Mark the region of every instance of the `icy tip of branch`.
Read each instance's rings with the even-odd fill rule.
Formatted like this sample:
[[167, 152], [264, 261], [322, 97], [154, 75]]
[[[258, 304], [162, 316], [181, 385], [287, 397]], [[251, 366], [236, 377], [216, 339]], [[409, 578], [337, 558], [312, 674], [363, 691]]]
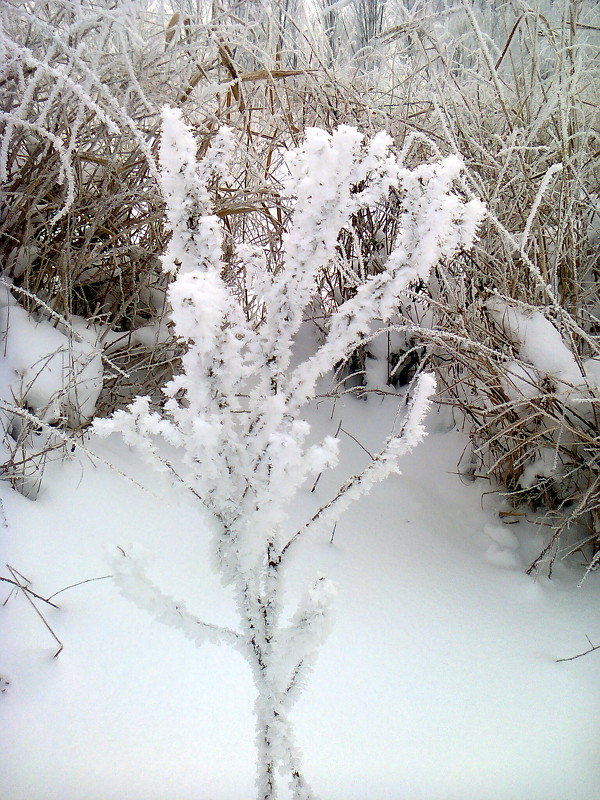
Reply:
[[457, 180], [465, 167], [464, 161], [458, 154], [451, 154], [443, 158], [441, 162], [440, 161], [441, 170], [447, 174], [451, 180]]
[[405, 422], [405, 426], [401, 441], [410, 451], [422, 441], [427, 434], [424, 425], [424, 421], [432, 405], [437, 386], [436, 380], [433, 373], [423, 373], [418, 379], [410, 401], [409, 411]]
[[117, 430], [113, 418], [98, 418], [98, 417], [93, 420], [91, 427], [94, 433], [103, 438], [107, 437]]
[[336, 11], [340, 11], [347, 6], [354, 2], [354, 0], [333, 0], [332, 2], [326, 5], [317, 12], [322, 16], [325, 16], [329, 13]]
[[161, 138], [159, 154], [162, 169], [177, 173], [188, 164], [195, 165], [197, 145], [194, 136], [183, 120], [181, 109], [168, 107], [164, 107], [161, 111]]
[[422, 373], [419, 377], [411, 399], [411, 416], [418, 418], [420, 420], [424, 419], [431, 407], [437, 386], [435, 375], [432, 373]]
[[173, 122], [176, 124], [182, 120], [182, 112], [180, 108], [176, 108], [166, 105], [161, 108], [161, 119], [164, 125]]
[[130, 574], [135, 571], [136, 572], [144, 571], [147, 566], [153, 561], [153, 556], [150, 551], [138, 544], [132, 544], [125, 549], [119, 545], [114, 545], [107, 549], [106, 558], [113, 571], [113, 578]]
[[332, 601], [337, 597], [338, 593], [337, 585], [332, 581], [324, 576], [319, 576], [314, 582], [308, 591], [308, 596], [310, 601], [313, 606], [329, 606]]

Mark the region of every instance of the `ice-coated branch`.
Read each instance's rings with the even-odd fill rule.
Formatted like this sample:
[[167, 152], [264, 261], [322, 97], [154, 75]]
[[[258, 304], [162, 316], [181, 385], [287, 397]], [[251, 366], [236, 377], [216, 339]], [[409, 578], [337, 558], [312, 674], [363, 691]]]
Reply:
[[270, 353], [279, 382], [289, 365], [292, 339], [301, 326], [303, 311], [314, 297], [316, 277], [334, 256], [340, 231], [347, 225], [352, 214], [383, 199], [391, 187], [397, 185], [398, 165], [390, 153], [391, 139], [384, 133], [378, 134], [364, 147], [362, 134], [351, 126], [340, 126], [331, 134], [316, 128], [308, 129], [303, 144], [289, 152], [287, 160], [290, 176], [285, 186], [285, 195], [294, 199], [291, 225], [284, 237], [284, 265], [265, 294], [266, 320], [263, 335], [265, 346]]
[[388, 321], [397, 310], [403, 293], [418, 280], [427, 281], [433, 268], [440, 260], [472, 246], [478, 226], [485, 213], [485, 206], [478, 200], [464, 201], [453, 192], [453, 185], [461, 174], [463, 163], [454, 155], [437, 163], [421, 165], [413, 170], [402, 169], [398, 172], [401, 191], [401, 204], [399, 234], [382, 273], [371, 277], [357, 289], [356, 294], [340, 306], [331, 319], [325, 343], [309, 360], [298, 367], [291, 379], [292, 388], [289, 393], [300, 403], [313, 394], [316, 381], [349, 355], [364, 338], [374, 320]]
[[162, 258], [164, 271], [173, 274], [217, 266], [221, 262], [222, 228], [217, 217], [210, 214], [211, 203], [207, 185], [213, 172], [226, 177], [233, 146], [233, 135], [230, 129], [222, 126], [205, 156], [198, 164], [196, 157], [197, 143], [189, 127], [184, 123], [180, 109], [166, 107], [162, 111], [162, 131], [159, 155], [161, 188], [167, 207], [168, 224], [173, 233], [166, 255]]
[[198, 646], [208, 642], [215, 644], [227, 644], [238, 647], [243, 640], [242, 635], [228, 628], [204, 622], [189, 612], [184, 603], [164, 594], [147, 576], [148, 556], [136, 551], [133, 556], [126, 553], [119, 547], [118, 552], [110, 560], [113, 573], [113, 579], [123, 596], [148, 613], [159, 622], [170, 627], [179, 629]]
[[320, 646], [328, 635], [332, 622], [332, 607], [337, 591], [334, 584], [323, 576], [316, 580], [300, 603], [289, 625], [280, 632], [279, 639], [280, 645], [279, 662], [281, 675], [286, 676], [282, 687], [285, 705], [288, 709], [302, 687], [302, 680], [306, 672], [313, 664]]
[[293, 535], [282, 550], [281, 559], [285, 556], [292, 544], [303, 534], [312, 529], [329, 526], [338, 521], [345, 510], [354, 502], [369, 491], [376, 484], [386, 479], [389, 475], [399, 471], [399, 458], [412, 451], [427, 435], [423, 422], [430, 408], [436, 385], [434, 374], [426, 373], [419, 377], [408, 411], [400, 432], [396, 435], [390, 437], [382, 449], [373, 459], [362, 472], [349, 478], [340, 488], [334, 498], [319, 509], [307, 523]]

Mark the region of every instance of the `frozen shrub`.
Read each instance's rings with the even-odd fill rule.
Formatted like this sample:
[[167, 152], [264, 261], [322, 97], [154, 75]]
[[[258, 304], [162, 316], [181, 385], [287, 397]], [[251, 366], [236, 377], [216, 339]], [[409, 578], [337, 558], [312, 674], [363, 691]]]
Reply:
[[[118, 431], [158, 469], [167, 469], [215, 515], [220, 528], [215, 544], [219, 571], [237, 597], [240, 626], [235, 632], [197, 620], [146, 580], [143, 563], [127, 555], [117, 557], [116, 579], [123, 593], [163, 622], [180, 628], [198, 643], [206, 639], [240, 647], [252, 667], [257, 689], [256, 706], [259, 798], [276, 797], [278, 766], [287, 774], [295, 799], [313, 796], [303, 776], [288, 714], [328, 624], [331, 586], [324, 578], [318, 578], [288, 625], [283, 623], [281, 580], [289, 554], [307, 531], [331, 525], [351, 503], [397, 469], [399, 458], [417, 445], [424, 435], [423, 422], [435, 384], [432, 375], [424, 374], [418, 379], [401, 426], [362, 472], [344, 483], [330, 501], [298, 530], [289, 529], [288, 510], [304, 480], [337, 464], [337, 440], [331, 437], [312, 444], [304, 410], [318, 391], [319, 381], [360, 345], [377, 321], [381, 324], [393, 314], [402, 295], [416, 280], [425, 279], [439, 259], [471, 244], [483, 210], [479, 201], [464, 202], [452, 189], [462, 164], [454, 157], [409, 171], [391, 151], [389, 138], [383, 132], [367, 142], [356, 129], [343, 126], [329, 134], [319, 129], [308, 129], [302, 144], [286, 154], [289, 175], [284, 187], [291, 213], [281, 240], [282, 265], [275, 275], [267, 269], [264, 254], [240, 244], [236, 257], [244, 264], [245, 290], [261, 308], [260, 324], [246, 318], [235, 290], [224, 281], [223, 224], [211, 211], [207, 182], [214, 171], [224, 176], [232, 143], [232, 132], [222, 128], [202, 161], [196, 161], [196, 141], [176, 110], [164, 109], [160, 157], [162, 187], [172, 236], [162, 262], [166, 272], [175, 275], [168, 292], [176, 334], [187, 343], [180, 373], [164, 387], [165, 404], [157, 411], [147, 397], [138, 397], [130, 407], [94, 424], [102, 435]], [[402, 196], [398, 236], [382, 272], [367, 279], [329, 319], [324, 339], [313, 354], [296, 364], [293, 349], [307, 310], [318, 294], [321, 278], [335, 256], [339, 234], [356, 212], [384, 200], [392, 186]], [[175, 465], [160, 456], [159, 437], [180, 451], [181, 461]]]

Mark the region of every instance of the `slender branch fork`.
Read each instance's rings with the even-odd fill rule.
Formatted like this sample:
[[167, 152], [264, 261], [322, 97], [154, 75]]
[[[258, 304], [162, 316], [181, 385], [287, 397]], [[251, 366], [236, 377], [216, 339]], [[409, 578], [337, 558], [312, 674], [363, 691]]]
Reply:
[[600, 645], [594, 645], [587, 635], [586, 637], [587, 640], [590, 645], [589, 649], [583, 652], [573, 656], [564, 658], [556, 659], [556, 663], [571, 661], [582, 657], [590, 653], [600, 649]]
[[41, 601], [54, 608], [59, 610], [59, 606], [52, 602], [52, 599], [66, 590], [91, 582], [108, 579], [113, 576], [103, 576], [87, 579], [65, 587], [59, 590], [48, 597], [44, 597], [32, 590], [29, 584], [32, 582], [8, 563], [6, 566], [13, 578], [8, 578], [4, 576], [0, 576], [0, 581], [14, 586], [2, 605], [6, 605], [14, 591], [21, 591], [42, 621], [45, 626], [59, 646], [53, 657], [56, 658], [62, 651], [64, 646], [35, 603], [34, 599]]
[[[45, 598], [31, 590], [28, 585], [18, 580], [11, 579], [0, 575], [0, 581], [8, 583], [28, 594], [32, 597], [48, 604], [58, 609], [59, 608], [55, 603], [51, 602], [51, 598]], [[15, 574], [16, 570], [13, 573], [13, 569], [7, 565], [7, 569], [11, 570], [11, 574]], [[5, 606], [10, 597], [10, 593], [3, 604]]]
[[[31, 595], [33, 594], [28, 588], [29, 581], [14, 568], [7, 564], [6, 566], [13, 577], [12, 581], [7, 581], [13, 584], [22, 592], [30, 604], [58, 645], [58, 648], [54, 654], [53, 658], [56, 658], [62, 651], [64, 646], [63, 644], [45, 618], [34, 602]], [[34, 595], [38, 598], [56, 608], [55, 604], [44, 598]]]

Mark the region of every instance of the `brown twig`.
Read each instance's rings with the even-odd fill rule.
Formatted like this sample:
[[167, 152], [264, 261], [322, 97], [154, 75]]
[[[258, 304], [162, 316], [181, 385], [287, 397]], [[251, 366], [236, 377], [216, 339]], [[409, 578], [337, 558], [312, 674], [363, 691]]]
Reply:
[[57, 657], [63, 649], [64, 646], [42, 614], [33, 601], [29, 593], [26, 585], [22, 584], [19, 580], [19, 578], [24, 579], [22, 575], [8, 564], [6, 565], [13, 577], [16, 586], [22, 590], [26, 598], [32, 606], [34, 610], [59, 646], [58, 650], [54, 654], [53, 658]]
[[600, 645], [593, 645], [590, 639], [586, 635], [586, 638], [591, 647], [587, 651], [583, 652], [571, 657], [556, 659], [556, 663], [570, 661], [577, 659], [588, 654], [592, 652], [600, 649]]
[[0, 581], [8, 583], [27, 592], [33, 597], [46, 603], [54, 607], [54, 608], [58, 608], [58, 606], [51, 602], [50, 598], [45, 598], [39, 595], [26, 586], [14, 580], [10, 579], [6, 577], [0, 576]]
[[[311, 493], [315, 493], [314, 492], [319, 481], [322, 475], [322, 470], [317, 476], [311, 489]], [[340, 419], [336, 432], [334, 435], [334, 438], [338, 438], [337, 437], [341, 429], [342, 421], [341, 419]]]
[[50, 599], [67, 590], [90, 582], [108, 579], [112, 577], [112, 575], [103, 576], [87, 579], [65, 587], [51, 595], [49, 599], [45, 601], [50, 603]]
[[357, 438], [340, 426], [340, 431], [345, 434], [355, 442], [372, 460], [375, 459], [373, 455]]

